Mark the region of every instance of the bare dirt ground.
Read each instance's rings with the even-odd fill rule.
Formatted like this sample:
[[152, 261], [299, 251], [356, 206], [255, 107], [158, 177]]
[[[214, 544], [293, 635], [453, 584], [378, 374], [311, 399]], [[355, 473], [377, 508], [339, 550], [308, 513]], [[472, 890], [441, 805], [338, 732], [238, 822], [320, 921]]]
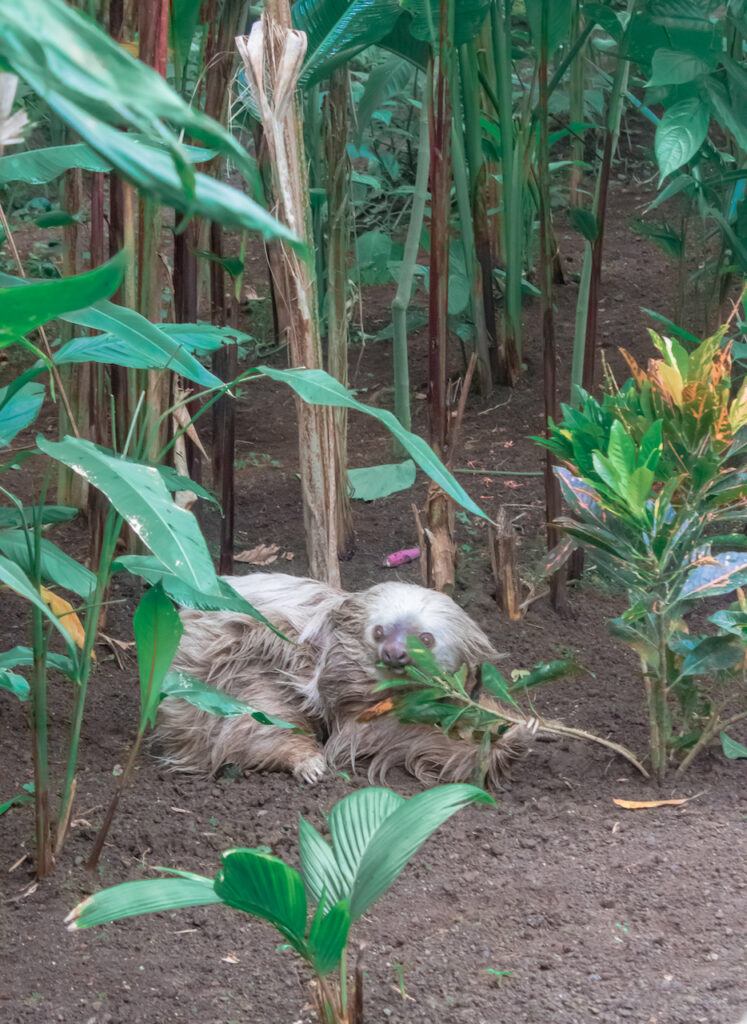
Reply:
[[[620, 1024], [736, 1024], [747, 1007], [747, 879], [744, 864], [747, 793], [744, 762], [726, 762], [717, 750], [707, 753], [683, 780], [661, 795], [692, 796], [683, 807], [631, 813], [614, 807], [613, 797], [656, 797], [655, 788], [597, 746], [543, 743], [516, 770], [494, 809], [464, 810], [433, 837], [385, 898], [358, 926], [354, 939], [365, 944], [367, 1021], [488, 1024]], [[62, 918], [84, 895], [101, 886], [147, 875], [154, 864], [212, 873], [223, 848], [262, 845], [293, 861], [299, 813], [321, 828], [326, 810], [363, 779], [330, 778], [312, 789], [275, 774], [201, 780], [165, 774], [154, 760], [144, 757], [112, 831], [96, 878], [82, 869], [136, 722], [137, 689], [133, 664], [120, 670], [101, 647], [84, 730], [76, 818], [68, 849], [55, 875], [24, 898], [33, 869], [29, 860], [9, 870], [33, 846], [30, 808], [14, 809], [0, 820], [0, 1020], [9, 1024], [196, 1024], [294, 1024], [310, 1020], [305, 976], [289, 952], [277, 952], [277, 934], [235, 912], [215, 907], [137, 919], [78, 934], [65, 932]], [[572, 594], [572, 616], [560, 619], [540, 600], [520, 624], [507, 624], [496, 613], [482, 527], [470, 518], [461, 524], [458, 600], [484, 626], [517, 669], [572, 651], [585, 668], [583, 674], [538, 693], [539, 710], [645, 750], [646, 728], [637, 664], [607, 633], [607, 620], [620, 610], [621, 598], [590, 574]], [[253, 385], [240, 397], [237, 549], [273, 542], [295, 557], [272, 566], [301, 576], [305, 572], [292, 398], [267, 383]], [[615, 347], [622, 344], [645, 356], [649, 349], [641, 305], [671, 312], [672, 273], [658, 252], [626, 228], [647, 195], [638, 185], [616, 181], [611, 196], [601, 330], [605, 353], [618, 368]], [[513, 394], [498, 391], [488, 403], [471, 402], [465, 422], [462, 466], [529, 471], [541, 467], [541, 453], [526, 438], [543, 427], [538, 382], [541, 365], [535, 308], [527, 307], [527, 371]], [[343, 568], [345, 584], [355, 590], [396, 574], [380, 568], [384, 554], [415, 542], [410, 504], [425, 494], [421, 477], [415, 492], [356, 508], [357, 549]], [[489, 513], [506, 504], [522, 534], [522, 567], [531, 583], [543, 548], [541, 480], [530, 477], [473, 477], [461, 478]], [[8, 796], [32, 776], [23, 708], [6, 698], [0, 704], [0, 776]], [[390, 441], [376, 428], [360, 419], [351, 421], [351, 466], [390, 461]], [[390, 346], [368, 344], [354, 382], [366, 399], [390, 382]], [[558, 293], [558, 347], [563, 381], [567, 378], [576, 287], [571, 279]], [[128, 640], [136, 590], [123, 584], [107, 630]], [[24, 641], [23, 609], [3, 595], [2, 649]], [[56, 681], [52, 701], [53, 729], [64, 731], [71, 708], [65, 684]], [[367, 303], [366, 330], [372, 334], [388, 321], [388, 290]], [[580, 266], [578, 242], [560, 226], [560, 241], [569, 275]], [[55, 534], [72, 551], [81, 550], [85, 529], [74, 524]], [[414, 387], [425, 381], [423, 337], [415, 340]], [[397, 774], [389, 783], [406, 795], [418, 790], [412, 780]], [[397, 578], [419, 582], [417, 565], [397, 570]], [[424, 403], [416, 399], [415, 430], [424, 431]], [[510, 972], [499, 984], [487, 969]], [[59, 748], [52, 757], [59, 776]]]

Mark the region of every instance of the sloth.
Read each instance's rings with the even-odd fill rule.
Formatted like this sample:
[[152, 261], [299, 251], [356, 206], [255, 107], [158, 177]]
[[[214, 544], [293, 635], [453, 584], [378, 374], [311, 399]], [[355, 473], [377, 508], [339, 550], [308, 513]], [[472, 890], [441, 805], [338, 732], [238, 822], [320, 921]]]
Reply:
[[[295, 731], [261, 723], [249, 715], [219, 718], [176, 698], [167, 698], [161, 704], [155, 737], [163, 761], [173, 770], [212, 775], [229, 762], [246, 770], [285, 770], [306, 783], [318, 782], [330, 768], [352, 768], [366, 763], [370, 782], [384, 781], [390, 769], [400, 766], [423, 783], [472, 781], [484, 755], [472, 741], [448, 735], [433, 725], [404, 724], [389, 714], [366, 719], [365, 712], [383, 699], [377, 683], [400, 675], [409, 661], [407, 637], [417, 636], [444, 669], [453, 673], [465, 664], [476, 682], [481, 664], [500, 657], [486, 635], [449, 596], [403, 582], [384, 582], [357, 593], [348, 593], [317, 581], [280, 574], [259, 574], [226, 578], [229, 583], [288, 639], [279, 636], [260, 621], [239, 613], [184, 610], [181, 614], [185, 629], [173, 667], [217, 687], [258, 710], [298, 727]], [[532, 734], [524, 725], [514, 725], [491, 745], [486, 781], [496, 789], [507, 766], [526, 751]]]

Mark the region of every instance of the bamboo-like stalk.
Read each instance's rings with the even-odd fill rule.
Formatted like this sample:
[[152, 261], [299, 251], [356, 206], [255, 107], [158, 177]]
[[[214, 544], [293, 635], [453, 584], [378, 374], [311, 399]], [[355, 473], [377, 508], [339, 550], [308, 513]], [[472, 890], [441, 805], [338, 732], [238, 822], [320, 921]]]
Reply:
[[[543, 348], [543, 382], [545, 422], [558, 419], [558, 400], [556, 378], [556, 354], [553, 307], [553, 243], [552, 239], [549, 172], [548, 73], [548, 40], [549, 0], [542, 0], [540, 50], [538, 68], [539, 92], [539, 142], [537, 155], [539, 200], [541, 309]], [[545, 497], [548, 550], [552, 550], [560, 540], [560, 531], [555, 525], [562, 508], [559, 483], [554, 472], [555, 461], [551, 452], [546, 448], [545, 477]], [[566, 571], [564, 565], [551, 576], [550, 585], [551, 602], [556, 610], [563, 610], [567, 604]], [[546, 425], [546, 437], [550, 433]]]
[[[309, 222], [308, 181], [300, 113], [295, 88], [306, 48], [306, 36], [292, 29], [289, 0], [269, 0], [260, 21], [254, 23], [250, 36], [238, 37], [236, 41], [257, 106], [261, 113], [272, 173], [278, 219], [308, 243], [311, 237]], [[309, 568], [312, 575], [336, 585], [340, 579], [338, 555], [336, 459], [338, 448], [333, 410], [296, 401], [299, 429], [299, 455]], [[289, 323], [288, 340], [291, 365], [322, 368], [322, 357], [315, 274], [310, 260], [283, 246], [283, 259], [277, 269], [276, 287], [288, 311]]]
[[[34, 606], [32, 610], [32, 638], [33, 664], [31, 676], [31, 725], [34, 777], [35, 826], [36, 848], [36, 877], [43, 878], [55, 868], [51, 842], [50, 795], [48, 749], [47, 660], [48, 643], [44, 633], [44, 619], [41, 609]], [[32, 556], [33, 562], [32, 582], [37, 592], [41, 584], [41, 542], [42, 536], [41, 513], [37, 513], [34, 520]], [[43, 505], [46, 489], [46, 480], [40, 497], [39, 508]]]
[[[434, 72], [434, 93], [431, 115], [431, 243], [429, 285], [428, 364], [428, 399], [430, 443], [436, 453], [444, 459], [448, 440], [447, 371], [449, 259], [452, 119], [451, 93], [454, 11], [454, 0], [440, 0], [439, 36]], [[455, 576], [454, 507], [448, 496], [438, 487], [430, 485], [427, 498], [425, 538], [427, 542], [422, 556], [427, 584], [438, 590], [448, 591], [454, 586]]]
[[[105, 174], [95, 172], [91, 177], [90, 193], [91, 197], [90, 236], [89, 248], [91, 269], [104, 264], [106, 257], [106, 235], [104, 210], [105, 202]], [[95, 443], [105, 446], [109, 445], [109, 407], [105, 367], [101, 364], [91, 364], [90, 411], [90, 422], [91, 438]], [[96, 566], [99, 561], [106, 511], [106, 502], [101, 492], [94, 488], [88, 488], [89, 563]]]
[[[582, 47], [576, 56], [571, 68], [569, 88], [569, 120], [572, 124], [582, 122], [584, 116], [585, 64], [585, 47]], [[572, 208], [582, 206], [581, 192], [582, 170], [579, 164], [583, 161], [584, 151], [583, 138], [577, 133], [573, 133], [570, 151], [572, 163], [569, 169], [569, 202]], [[571, 46], [575, 43], [584, 32], [584, 19], [582, 9], [582, 0], [574, 0], [571, 27]]]
[[[327, 370], [347, 388], [348, 384], [348, 319], [347, 310], [348, 276], [347, 260], [350, 238], [350, 181], [351, 168], [347, 153], [350, 82], [348, 69], [344, 67], [333, 72], [329, 84], [325, 109], [325, 131], [327, 178], [327, 201], [328, 221], [326, 262], [327, 274]], [[355, 545], [351, 505], [348, 493], [347, 466], [347, 436], [348, 410], [341, 408], [334, 411], [336, 423], [336, 468], [338, 556], [342, 559], [351, 558]]]
[[[602, 161], [597, 180], [592, 210], [597, 226], [597, 232], [594, 241], [586, 245], [582, 270], [582, 284], [587, 292], [585, 297], [580, 289], [576, 321], [576, 330], [572, 368], [572, 400], [575, 400], [576, 385], [581, 384], [587, 392], [593, 389], [595, 381], [598, 309], [602, 270], [604, 235], [608, 192], [613, 158], [617, 148], [625, 93], [627, 86], [630, 65], [626, 57], [630, 29], [637, 0], [629, 0], [627, 25], [620, 43], [613, 81], [607, 109], [605, 136]], [[580, 303], [586, 297], [585, 309]]]
[[515, 184], [522, 179], [517, 172], [514, 145], [513, 98], [511, 46], [511, 4], [506, 0], [496, 0], [491, 6], [491, 17], [497, 85], [498, 110], [501, 135], [501, 166], [503, 209], [502, 223], [503, 231], [503, 252], [505, 261], [504, 350], [503, 369], [506, 378], [497, 382], [511, 385], [518, 374], [521, 363], [522, 341], [521, 311], [522, 307], [521, 284], [523, 265], [521, 230], [521, 192]]
[[407, 315], [411, 300], [414, 275], [420, 243], [425, 210], [429, 194], [428, 184], [430, 172], [430, 117], [433, 73], [432, 62], [429, 60], [421, 102], [416, 170], [412, 204], [397, 288], [391, 307], [393, 327], [393, 369], [395, 414], [402, 425], [409, 430], [411, 426], [411, 415]]

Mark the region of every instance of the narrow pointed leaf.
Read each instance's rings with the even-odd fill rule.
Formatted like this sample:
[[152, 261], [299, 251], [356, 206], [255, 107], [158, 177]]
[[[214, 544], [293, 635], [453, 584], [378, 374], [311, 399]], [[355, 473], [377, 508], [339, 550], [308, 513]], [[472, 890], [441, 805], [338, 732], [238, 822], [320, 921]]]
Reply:
[[183, 626], [177, 611], [159, 583], [148, 590], [141, 598], [133, 618], [133, 623], [137, 652], [141, 699], [141, 725], [154, 726], [157, 708], [160, 701], [162, 684], [174, 658], [183, 632]]
[[178, 670], [167, 672], [160, 686], [160, 698], [169, 697], [182, 699], [202, 711], [222, 717], [250, 716], [262, 724], [289, 729], [298, 729], [295, 725], [257, 709], [225, 692], [186, 673]]
[[339, 966], [342, 954], [346, 947], [351, 921], [348, 901], [341, 901], [332, 906], [326, 914], [318, 911], [313, 920], [308, 940], [308, 955], [313, 968], [318, 975], [323, 976], [333, 971]]
[[9, 388], [0, 388], [0, 447], [9, 445], [18, 433], [34, 422], [38, 415], [44, 402], [45, 390], [43, 385], [33, 382], [29, 382], [9, 397]]
[[351, 901], [351, 917], [354, 922], [391, 886], [411, 858], [435, 830], [453, 814], [470, 803], [478, 802], [494, 804], [493, 798], [477, 787], [464, 784], [450, 784], [432, 789], [413, 797], [390, 814], [373, 836], [359, 863]]
[[181, 877], [151, 879], [127, 882], [103, 890], [90, 896], [77, 905], [66, 919], [69, 929], [74, 930], [88, 928], [139, 915], [174, 910], [189, 907], [220, 903], [221, 899], [214, 889], [214, 879], [193, 875], [189, 878]]
[[[73, 559], [52, 542], [40, 537], [41, 558], [40, 569], [43, 578], [73, 592], [85, 600], [90, 596], [96, 584], [96, 577], [91, 571]], [[33, 554], [29, 550], [27, 540], [31, 539], [32, 551], [34, 542], [23, 530], [0, 530], [0, 551], [18, 565], [28, 574], [33, 570]]]
[[69, 649], [74, 653], [74, 642], [62, 622], [48, 607], [24, 571], [14, 562], [4, 556], [0, 555], [0, 583], [4, 584], [38, 608], [53, 625], [63, 637]]
[[723, 752], [726, 757], [731, 760], [747, 758], [747, 747], [731, 738], [727, 733], [721, 731], [720, 736]]
[[0, 690], [11, 693], [21, 701], [27, 701], [30, 695], [30, 688], [26, 679], [18, 674], [8, 670], [0, 668]]
[[299, 853], [303, 879], [309, 894], [319, 903], [324, 895], [327, 901], [335, 902], [349, 894], [349, 888], [345, 882], [332, 849], [316, 829], [302, 816], [299, 822]]

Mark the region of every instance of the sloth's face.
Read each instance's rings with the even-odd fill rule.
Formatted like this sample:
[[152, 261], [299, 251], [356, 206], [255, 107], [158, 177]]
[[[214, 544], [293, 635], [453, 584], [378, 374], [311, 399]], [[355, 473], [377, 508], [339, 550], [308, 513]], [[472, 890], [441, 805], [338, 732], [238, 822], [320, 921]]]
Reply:
[[407, 646], [407, 637], [416, 637], [432, 651], [439, 664], [448, 671], [456, 671], [467, 658], [466, 640], [471, 632], [481, 634], [461, 609], [447, 596], [415, 585], [394, 582], [377, 585], [365, 593], [366, 618], [366, 638], [371, 645], [375, 661], [383, 663], [389, 671], [402, 671], [410, 662]]

